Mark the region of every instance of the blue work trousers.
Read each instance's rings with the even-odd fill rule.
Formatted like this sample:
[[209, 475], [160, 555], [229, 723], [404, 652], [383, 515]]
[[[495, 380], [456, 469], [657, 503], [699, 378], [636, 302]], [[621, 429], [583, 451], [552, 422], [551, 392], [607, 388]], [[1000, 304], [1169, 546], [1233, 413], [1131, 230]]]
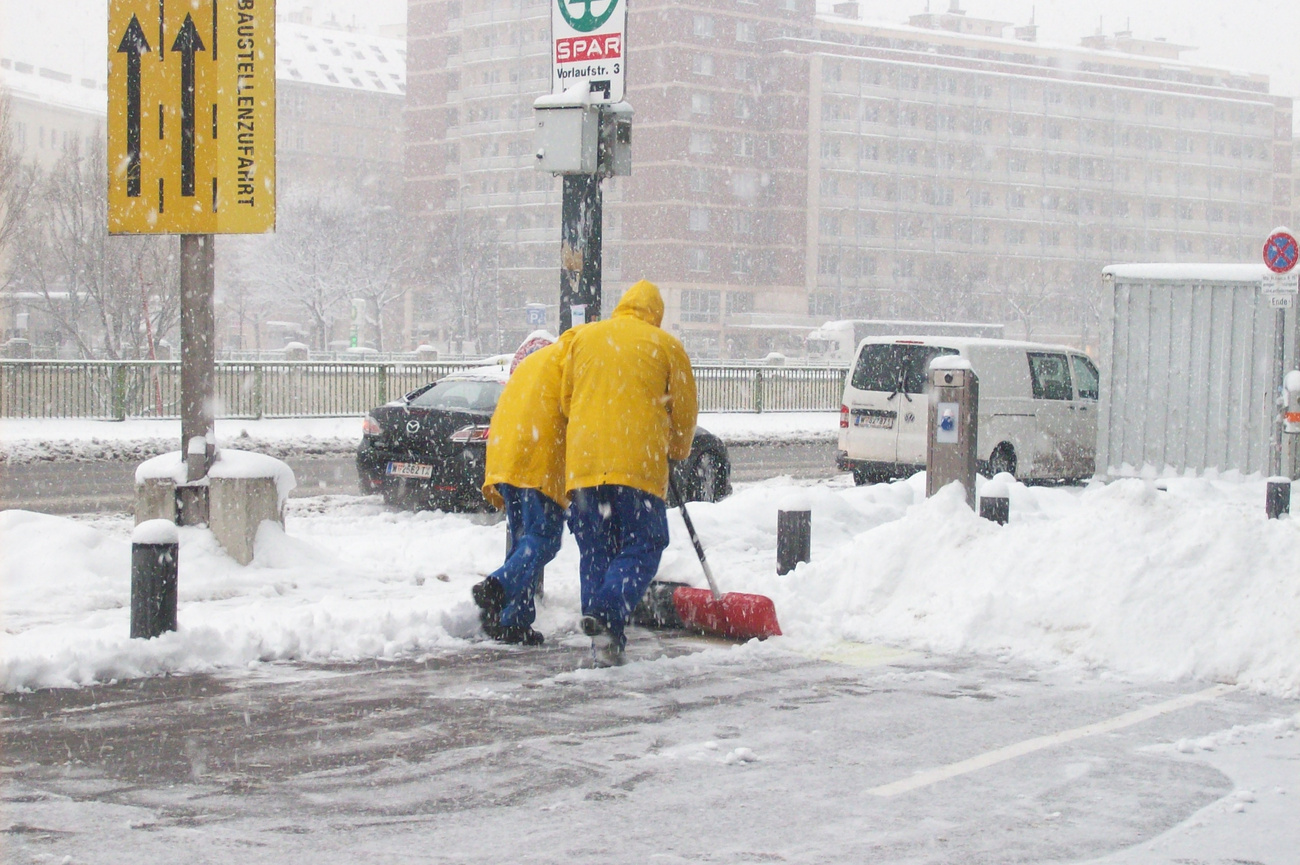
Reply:
[[659, 497], [631, 487], [619, 485], [602, 485], [575, 490], [571, 501], [569, 523], [580, 550], [581, 601], [584, 615], [593, 616], [605, 625], [621, 646], [625, 644], [624, 628], [626, 620], [656, 574], [661, 556], [669, 541], [665, 502]]
[[506, 602], [498, 622], [504, 627], [529, 627], [535, 620], [535, 589], [544, 567], [559, 552], [564, 522], [564, 509], [537, 489], [517, 487], [500, 482], [495, 486], [504, 501], [511, 544], [504, 564], [490, 575], [500, 583], [505, 593]]

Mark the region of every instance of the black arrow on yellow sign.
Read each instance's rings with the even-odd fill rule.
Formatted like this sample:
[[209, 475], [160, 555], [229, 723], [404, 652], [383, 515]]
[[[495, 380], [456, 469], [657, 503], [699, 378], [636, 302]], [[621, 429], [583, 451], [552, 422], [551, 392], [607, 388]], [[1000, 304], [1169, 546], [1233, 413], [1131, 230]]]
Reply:
[[181, 195], [191, 197], [195, 195], [195, 78], [194, 53], [205, 49], [191, 16], [188, 13], [170, 51], [182, 53], [181, 93]]
[[127, 71], [126, 80], [127, 102], [126, 121], [127, 125], [126, 138], [128, 161], [126, 174], [127, 178], [127, 196], [138, 197], [141, 193], [141, 54], [151, 51], [137, 17], [133, 15], [116, 52], [127, 54]]

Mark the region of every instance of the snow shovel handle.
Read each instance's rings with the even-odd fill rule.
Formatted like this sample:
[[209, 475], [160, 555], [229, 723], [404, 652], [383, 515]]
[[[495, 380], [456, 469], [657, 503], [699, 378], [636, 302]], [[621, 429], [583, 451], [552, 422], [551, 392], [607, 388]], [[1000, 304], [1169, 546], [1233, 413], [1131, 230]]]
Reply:
[[684, 522], [709, 585], [712, 594], [715, 601], [721, 600], [722, 596], [707, 561], [704, 549], [687, 511], [684, 498], [678, 489], [670, 467], [669, 476], [669, 488], [673, 496], [677, 501]]

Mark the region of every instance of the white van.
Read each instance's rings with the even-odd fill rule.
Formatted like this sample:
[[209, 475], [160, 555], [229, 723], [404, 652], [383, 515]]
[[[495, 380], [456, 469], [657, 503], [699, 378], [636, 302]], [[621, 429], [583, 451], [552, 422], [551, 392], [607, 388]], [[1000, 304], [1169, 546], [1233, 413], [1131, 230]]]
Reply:
[[940, 354], [966, 357], [978, 377], [979, 399], [977, 454], [981, 473], [1009, 472], [1021, 479], [1079, 480], [1093, 476], [1096, 449], [1099, 378], [1096, 367], [1084, 353], [1061, 346], [993, 339], [923, 336], [867, 337], [859, 345], [845, 388], [841, 409], [837, 467], [852, 472], [857, 485], [908, 476], [925, 468], [926, 457], [930, 362]]

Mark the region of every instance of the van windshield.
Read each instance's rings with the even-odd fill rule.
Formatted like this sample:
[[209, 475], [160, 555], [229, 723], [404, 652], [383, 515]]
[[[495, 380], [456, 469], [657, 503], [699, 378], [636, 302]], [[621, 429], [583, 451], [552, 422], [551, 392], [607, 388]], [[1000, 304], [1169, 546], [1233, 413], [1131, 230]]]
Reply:
[[891, 343], [874, 343], [863, 346], [853, 372], [851, 386], [857, 390], [915, 394], [922, 392], [928, 380], [929, 363], [936, 357], [944, 355], [955, 355], [959, 353], [956, 349], [935, 346]]

